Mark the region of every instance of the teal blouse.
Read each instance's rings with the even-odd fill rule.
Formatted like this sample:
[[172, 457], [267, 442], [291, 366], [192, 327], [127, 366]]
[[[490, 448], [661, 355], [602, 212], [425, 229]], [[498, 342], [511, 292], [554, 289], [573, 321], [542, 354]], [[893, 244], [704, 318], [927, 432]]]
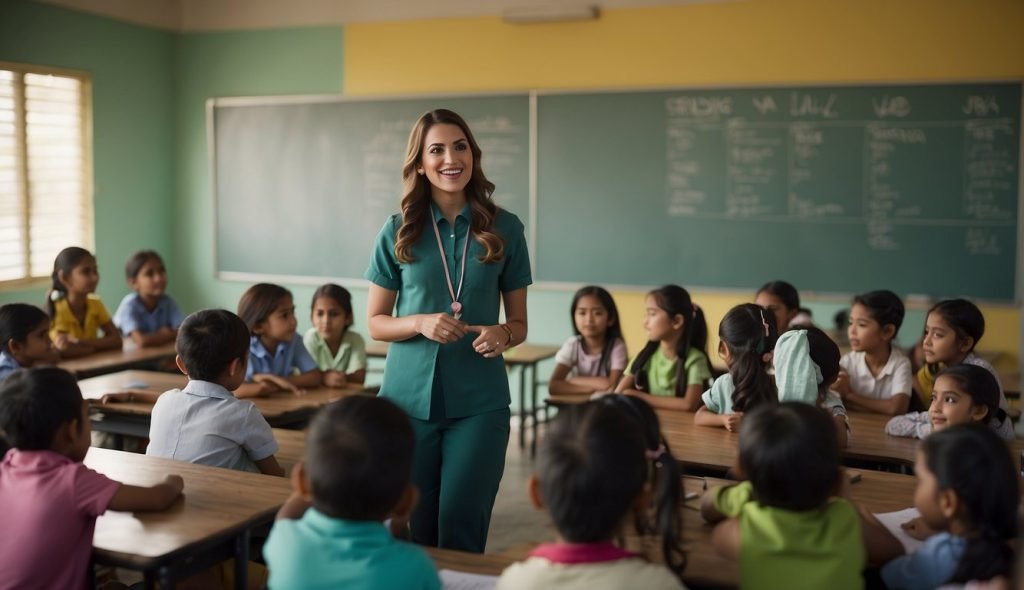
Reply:
[[[442, 345], [419, 335], [390, 345], [380, 394], [403, 408], [412, 418], [429, 420], [431, 394], [435, 377], [440, 379], [444, 398], [445, 417], [453, 418], [471, 416], [507, 407], [510, 403], [508, 380], [502, 358], [486, 359], [473, 350], [472, 343], [478, 334], [471, 332], [457, 342]], [[401, 263], [395, 258], [394, 247], [402, 216], [392, 215], [378, 234], [365, 278], [383, 288], [398, 292], [396, 311], [398, 317], [424, 313], [450, 312], [451, 300], [442, 264], [447, 264], [455, 289], [459, 283], [463, 249], [470, 221], [469, 204], [457, 215], [454, 229], [432, 203], [431, 210], [440, 231], [445, 258], [442, 262], [432, 226], [427, 222], [418, 241], [412, 248], [413, 263]], [[493, 325], [498, 323], [501, 294], [524, 288], [533, 283], [523, 225], [515, 215], [499, 208], [491, 229], [504, 239], [504, 256], [500, 261], [486, 264], [479, 261], [486, 249], [470, 237], [462, 296], [462, 321], [472, 325]]]

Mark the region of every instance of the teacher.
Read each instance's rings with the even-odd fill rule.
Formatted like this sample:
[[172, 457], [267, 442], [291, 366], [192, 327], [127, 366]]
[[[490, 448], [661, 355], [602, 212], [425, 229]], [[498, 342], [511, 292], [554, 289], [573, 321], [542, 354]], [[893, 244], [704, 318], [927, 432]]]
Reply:
[[[492, 510], [503, 471], [509, 435], [510, 393], [501, 353], [525, 340], [527, 332], [527, 287], [532, 281], [523, 225], [516, 216], [495, 206], [491, 198], [495, 187], [481, 169], [481, 150], [464, 120], [452, 111], [441, 109], [424, 113], [411, 130], [404, 164], [401, 215], [392, 215], [378, 234], [365, 278], [371, 281], [368, 304], [368, 330], [372, 338], [390, 343], [380, 395], [399, 405], [410, 416], [417, 442], [412, 478], [422, 497], [410, 520], [412, 540], [420, 544], [483, 553]], [[499, 304], [504, 303], [506, 323], [499, 323]]]

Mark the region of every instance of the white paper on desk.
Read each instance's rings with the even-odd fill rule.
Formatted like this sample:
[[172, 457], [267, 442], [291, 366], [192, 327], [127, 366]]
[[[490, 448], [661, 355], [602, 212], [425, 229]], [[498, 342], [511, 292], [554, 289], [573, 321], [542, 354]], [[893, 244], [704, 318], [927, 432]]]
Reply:
[[441, 569], [439, 575], [442, 583], [442, 587], [446, 590], [493, 590], [496, 586], [498, 576], [482, 575], [445, 569]]
[[874, 514], [878, 519], [893, 536], [901, 542], [907, 554], [915, 552], [924, 542], [908, 535], [901, 527], [902, 524], [920, 516], [919, 511], [915, 508], [910, 508], [895, 512]]

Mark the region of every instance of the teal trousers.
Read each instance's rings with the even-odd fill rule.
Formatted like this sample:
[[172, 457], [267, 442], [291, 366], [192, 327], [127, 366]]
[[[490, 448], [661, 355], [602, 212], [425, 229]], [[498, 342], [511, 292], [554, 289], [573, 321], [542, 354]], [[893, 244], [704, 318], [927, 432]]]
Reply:
[[468, 417], [444, 418], [443, 392], [435, 385], [431, 402], [431, 420], [410, 419], [416, 435], [416, 447], [412, 478], [420, 493], [420, 500], [410, 519], [412, 540], [420, 544], [483, 554], [493, 506], [503, 473], [510, 430], [510, 410], [505, 408]]

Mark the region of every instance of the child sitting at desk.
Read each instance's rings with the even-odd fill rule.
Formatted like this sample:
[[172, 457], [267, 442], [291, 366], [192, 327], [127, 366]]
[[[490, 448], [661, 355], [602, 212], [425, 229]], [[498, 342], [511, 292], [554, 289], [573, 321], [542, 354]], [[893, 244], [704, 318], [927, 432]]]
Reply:
[[282, 508], [263, 550], [270, 571], [269, 584], [271, 590], [297, 588], [345, 588], [350, 590], [388, 588], [415, 590], [441, 589], [433, 562], [420, 547], [394, 539], [382, 521], [389, 516], [394, 520], [406, 522], [419, 496], [411, 481], [415, 439], [411, 424], [402, 410], [384, 398], [355, 396], [340, 400], [324, 408], [313, 420], [308, 434], [304, 461], [298, 463], [292, 473], [293, 494]]
[[88, 250], [78, 247], [69, 247], [62, 250], [55, 259], [51, 287], [46, 300], [47, 311], [52, 321], [49, 335], [62, 356], [68, 358], [85, 355], [104, 350], [122, 348], [121, 337], [106, 307], [95, 293], [99, 280], [99, 273], [95, 257]]
[[0, 429], [11, 446], [0, 467], [0, 504], [3, 508], [3, 532], [0, 536], [0, 584], [6, 588], [43, 588], [84, 589], [90, 587], [90, 567], [95, 519], [107, 510], [126, 511], [164, 510], [177, 499], [184, 487], [181, 477], [169, 474], [162, 483], [149, 487], [122, 485], [84, 466], [82, 462], [89, 448], [91, 431], [88, 406], [84, 402], [75, 378], [68, 372], [55, 368], [17, 370], [0, 385]]
[[887, 290], [878, 290], [858, 295], [854, 298], [848, 321], [847, 334], [852, 351], [844, 355], [840, 362], [842, 369], [833, 389], [840, 394], [845, 402], [868, 411], [890, 415], [904, 414], [910, 405], [913, 378], [910, 360], [893, 344], [904, 317], [905, 311], [903, 303], [895, 293]]
[[700, 512], [708, 522], [718, 523], [713, 534], [714, 545], [722, 555], [739, 562], [743, 590], [786, 588], [795, 590], [829, 588], [835, 590], [864, 588], [861, 571], [867, 561], [874, 564], [882, 563], [902, 553], [902, 546], [845, 500], [834, 497], [841, 492], [843, 472], [839, 464], [839, 447], [830, 416], [824, 411], [806, 403], [790, 402], [778, 406], [764, 405], [745, 416], [741, 424], [739, 442], [739, 472], [747, 481], [713, 490], [704, 496]]
[[268, 423], [252, 402], [239, 400], [231, 392], [244, 382], [249, 346], [249, 329], [238, 316], [226, 310], [204, 310], [189, 315], [178, 330], [176, 366], [190, 379], [184, 390], [171, 390], [159, 396], [152, 411], [147, 455], [173, 459], [214, 466], [284, 476], [284, 472], [275, 458], [278, 444]]
[[[643, 429], [643, 425], [655, 426], [657, 422], [648, 408], [642, 409], [613, 395], [561, 410], [541, 444], [535, 474], [529, 479], [528, 490], [532, 504], [549, 512], [557, 532], [557, 542], [539, 545], [525, 561], [508, 566], [498, 581], [497, 590], [516, 590], [522, 588], [558, 588], [564, 590], [593, 590], [635, 588], [651, 590], [684, 588], [678, 577], [686, 563], [681, 544], [681, 504], [679, 477], [674, 458], [661, 444], [652, 452], [651, 444], [658, 434]], [[628, 531], [652, 532], [661, 536], [664, 565], [651, 563], [643, 556], [620, 547], [612, 542]], [[656, 514], [656, 526], [649, 525], [650, 514]], [[650, 415], [645, 421], [640, 412]]]
[[824, 408], [832, 416], [840, 448], [847, 448], [850, 434], [847, 411], [839, 395], [830, 389], [840, 373], [840, 352], [837, 345], [819, 328], [808, 325], [800, 325], [782, 334], [778, 339], [773, 359], [779, 402], [796, 401]]
[[19, 368], [28, 368], [34, 365], [52, 363], [58, 358], [48, 335], [51, 320], [42, 310], [32, 305], [21, 303], [12, 303], [0, 306], [0, 380]]
[[238, 387], [236, 394], [239, 398], [255, 397], [279, 391], [289, 391], [296, 394], [303, 394], [303, 388], [320, 386], [323, 374], [306, 348], [301, 337], [296, 332], [297, 325], [294, 302], [291, 292], [280, 286], [267, 283], [259, 283], [249, 288], [241, 297], [238, 307], [238, 314], [251, 332], [249, 361], [245, 373], [245, 383]]
[[152, 250], [141, 250], [134, 253], [128, 258], [125, 268], [126, 282], [133, 292], [123, 298], [112, 319], [125, 338], [131, 339], [138, 347], [156, 346], [175, 341], [178, 327], [184, 318], [173, 299], [166, 293], [167, 281], [167, 272], [163, 261], [159, 254]]

